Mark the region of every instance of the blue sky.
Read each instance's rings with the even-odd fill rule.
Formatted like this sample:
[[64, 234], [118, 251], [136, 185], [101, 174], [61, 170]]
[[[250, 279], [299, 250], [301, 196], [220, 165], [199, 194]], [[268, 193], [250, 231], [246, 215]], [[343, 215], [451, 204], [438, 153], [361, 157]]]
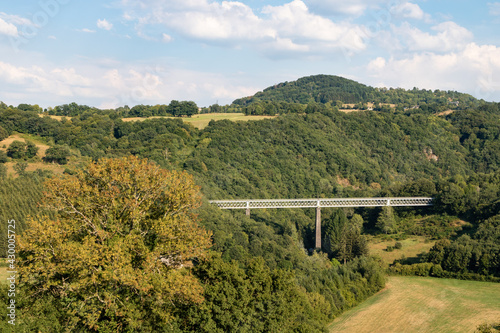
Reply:
[[167, 104], [172, 100], [193, 100], [200, 106], [231, 103], [234, 99], [250, 95], [273, 84], [315, 74], [339, 75], [373, 86], [453, 90], [464, 92], [489, 101], [500, 101], [500, 2], [429, 0], [414, 1], [394, 0], [255, 0], [233, 1], [198, 0], [41, 0], [5, 1], [0, 5], [0, 100], [8, 104], [31, 103], [46, 107], [75, 102], [103, 108], [142, 104]]

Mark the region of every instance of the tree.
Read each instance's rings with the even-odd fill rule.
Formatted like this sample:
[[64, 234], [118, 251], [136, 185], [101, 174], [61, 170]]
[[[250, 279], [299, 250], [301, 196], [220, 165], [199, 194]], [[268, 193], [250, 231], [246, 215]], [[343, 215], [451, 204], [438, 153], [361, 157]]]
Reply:
[[0, 127], [0, 141], [1, 141], [7, 138], [9, 135], [8, 131], [1, 126]]
[[39, 216], [28, 221], [29, 226], [19, 241], [19, 286], [26, 298], [26, 313], [40, 306], [39, 300], [51, 300], [52, 306], [56, 308], [59, 323], [64, 323], [68, 331], [136, 331], [151, 332], [160, 331], [173, 317], [179, 306], [201, 302], [203, 290], [197, 279], [192, 276], [188, 267], [193, 258], [202, 258], [211, 244], [210, 233], [197, 225], [193, 209], [200, 205], [199, 188], [194, 185], [193, 177], [184, 172], [167, 171], [147, 160], [134, 157], [116, 159], [103, 159], [78, 172], [75, 176], [67, 175], [46, 180], [45, 207], [55, 212], [56, 218]]
[[7, 168], [4, 164], [0, 164], [0, 179], [2, 179], [6, 178], [7, 174]]
[[7, 149], [7, 155], [12, 158], [14, 159], [18, 159], [25, 158], [26, 154], [26, 143], [16, 140], [11, 143]]
[[0, 163], [6, 163], [8, 161], [8, 157], [5, 151], [1, 150], [0, 151]]
[[181, 104], [180, 102], [176, 100], [172, 100], [168, 106], [167, 108], [167, 112], [171, 114], [171, 115], [175, 117], [177, 116], [181, 116]]
[[45, 157], [42, 159], [47, 162], [55, 162], [59, 164], [67, 164], [70, 153], [68, 149], [63, 147], [52, 147], [48, 149], [47, 149]]
[[388, 233], [392, 233], [396, 231], [396, 221], [394, 211], [392, 207], [393, 206], [384, 206], [381, 210], [378, 218], [376, 223], [376, 227], [381, 231], [387, 234]]
[[182, 102], [181, 103], [181, 115], [185, 115], [189, 117], [190, 117], [193, 115], [198, 113], [198, 107], [195, 102], [191, 101], [184, 101]]
[[31, 158], [35, 157], [39, 149], [33, 142], [29, 141], [27, 141], [26, 144], [26, 156], [27, 158]]
[[26, 175], [26, 171], [25, 171], [28, 166], [28, 163], [24, 161], [16, 163], [13, 167], [14, 169], [18, 175], [18, 176], [22, 176]]

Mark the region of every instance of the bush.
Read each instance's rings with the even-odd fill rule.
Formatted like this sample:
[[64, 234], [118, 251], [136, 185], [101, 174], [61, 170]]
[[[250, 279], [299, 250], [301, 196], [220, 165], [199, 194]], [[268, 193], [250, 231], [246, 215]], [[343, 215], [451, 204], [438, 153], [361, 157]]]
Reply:
[[394, 248], [397, 249], [401, 249], [402, 247], [402, 243], [400, 242], [396, 242]]
[[392, 252], [394, 249], [394, 247], [389, 245], [388, 245], [386, 249], [387, 252]]
[[6, 163], [8, 161], [8, 157], [7, 155], [4, 151], [0, 150], [0, 163]]
[[70, 152], [67, 148], [63, 147], [54, 147], [47, 149], [45, 158], [43, 158], [46, 163], [55, 162], [59, 164], [63, 165], [68, 163], [68, 158], [70, 154]]
[[25, 157], [26, 155], [26, 143], [16, 140], [11, 143], [7, 149], [7, 155], [12, 158], [15, 159], [21, 159]]

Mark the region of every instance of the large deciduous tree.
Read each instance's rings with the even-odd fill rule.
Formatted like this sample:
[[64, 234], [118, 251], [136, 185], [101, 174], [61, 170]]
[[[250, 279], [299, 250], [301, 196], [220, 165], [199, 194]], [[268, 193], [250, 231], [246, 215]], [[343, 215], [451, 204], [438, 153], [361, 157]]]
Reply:
[[147, 160], [134, 157], [116, 159], [103, 159], [89, 166], [74, 176], [50, 179], [46, 182], [45, 205], [56, 212], [56, 218], [41, 216], [31, 219], [28, 227], [19, 242], [19, 261], [20, 287], [27, 299], [25, 313], [32, 309], [37, 311], [50, 300], [51, 306], [57, 310], [56, 318], [70, 331], [130, 331], [153, 332], [162, 331], [181, 306], [201, 302], [203, 290], [197, 279], [190, 272], [189, 267], [193, 258], [203, 257], [211, 244], [210, 234], [197, 225], [193, 209], [200, 205], [199, 188], [195, 185], [192, 177], [185, 172], [167, 171]]

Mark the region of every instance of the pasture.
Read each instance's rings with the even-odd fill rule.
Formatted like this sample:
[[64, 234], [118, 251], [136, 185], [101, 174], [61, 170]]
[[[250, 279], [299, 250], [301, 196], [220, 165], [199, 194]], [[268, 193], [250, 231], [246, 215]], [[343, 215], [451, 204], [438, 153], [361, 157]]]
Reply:
[[[276, 116], [247, 116], [242, 113], [209, 113], [205, 114], [197, 114], [190, 117], [180, 117], [184, 122], [192, 124], [195, 128], [201, 129], [205, 128], [211, 120], [221, 120], [226, 119], [232, 121], [241, 121], [258, 120], [272, 118]], [[176, 117], [163, 117], [155, 116], [157, 117], [142, 118], [138, 117], [130, 118], [122, 118], [123, 121], [143, 121], [147, 119], [162, 118], [169, 118], [173, 119]]]
[[[396, 259], [400, 259], [403, 257], [411, 259], [412, 258], [416, 258], [423, 252], [428, 252], [436, 242], [434, 241], [429, 241], [425, 236], [412, 236], [406, 239], [397, 241], [395, 240], [390, 240], [378, 241], [376, 238], [371, 240], [369, 244], [369, 251], [370, 255], [377, 256], [381, 258], [386, 265], [392, 264]], [[400, 242], [402, 245], [402, 249], [395, 249], [391, 252], [387, 251], [387, 246], [394, 246], [396, 242]]]
[[405, 332], [409, 333], [416, 332], [432, 332], [447, 333], [474, 332], [477, 326], [484, 323], [498, 323], [500, 319], [500, 284], [487, 282], [465, 281], [460, 280], [416, 277], [389, 277], [385, 288], [358, 306], [346, 312], [337, 318], [329, 327], [330, 332], [360, 333], [365, 332], [376, 333]]

